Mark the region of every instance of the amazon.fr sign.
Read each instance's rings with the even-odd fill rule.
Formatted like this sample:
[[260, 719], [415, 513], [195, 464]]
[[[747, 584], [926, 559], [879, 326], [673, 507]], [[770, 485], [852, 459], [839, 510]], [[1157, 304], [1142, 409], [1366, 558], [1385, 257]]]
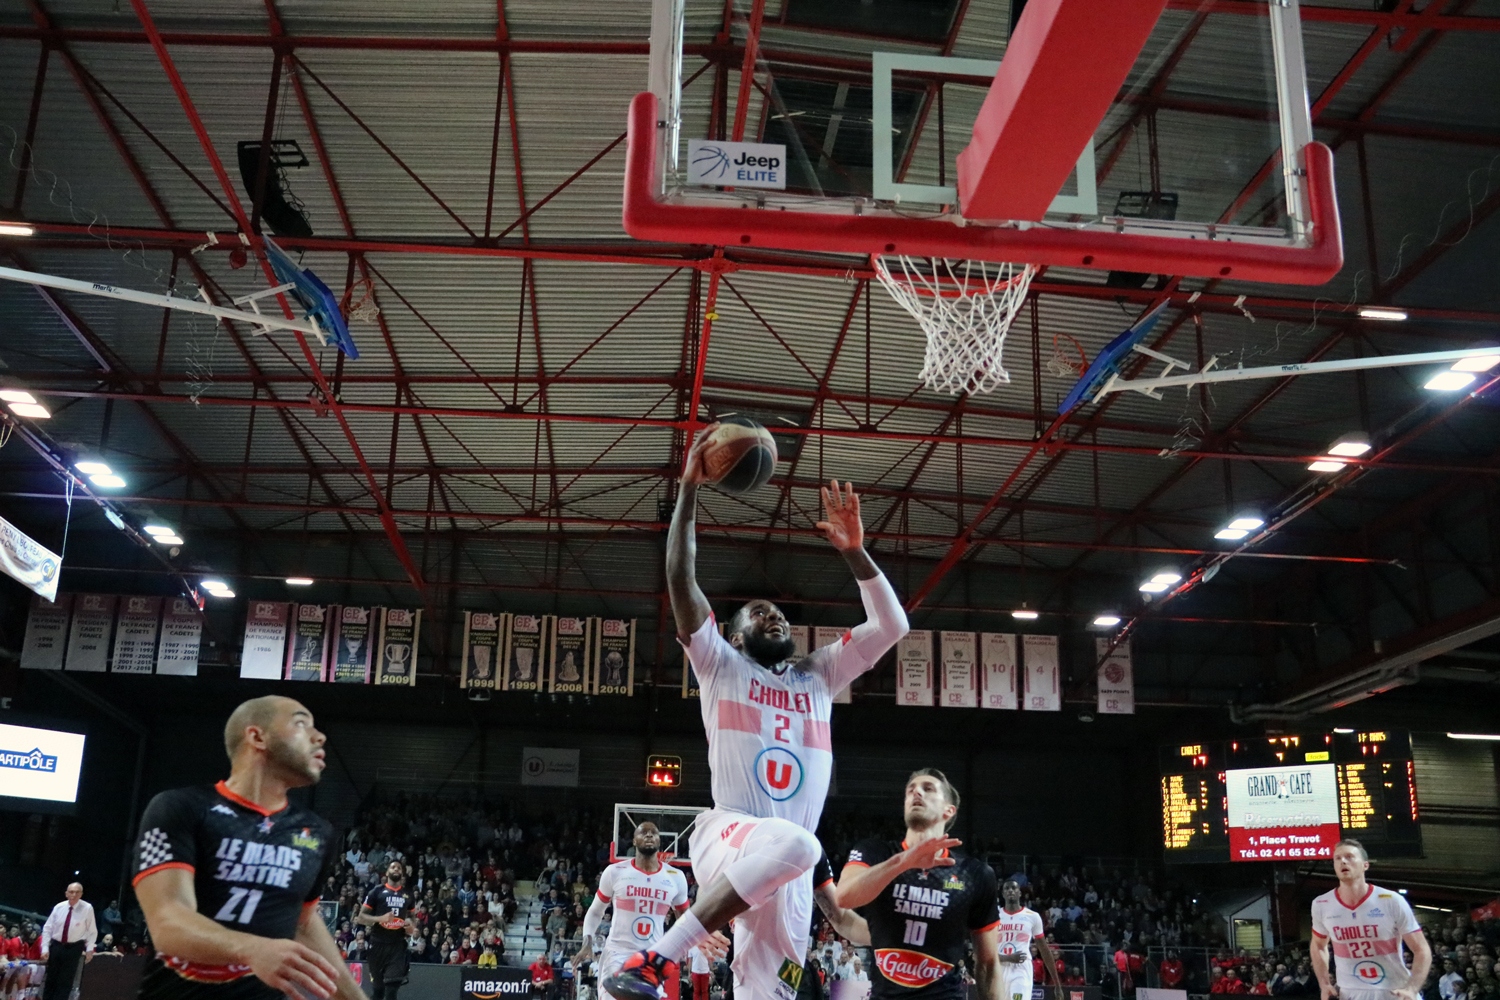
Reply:
[[785, 145], [693, 139], [688, 143], [687, 182], [692, 185], [785, 190], [786, 186], [786, 149]]

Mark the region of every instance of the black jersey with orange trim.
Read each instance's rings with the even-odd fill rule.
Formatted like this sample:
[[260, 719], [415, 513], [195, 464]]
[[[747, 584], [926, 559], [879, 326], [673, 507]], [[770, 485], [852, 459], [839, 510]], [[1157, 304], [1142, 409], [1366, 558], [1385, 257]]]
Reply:
[[[322, 885], [333, 872], [338, 852], [331, 825], [311, 811], [289, 804], [272, 813], [235, 794], [222, 781], [213, 786], [197, 786], [161, 792], [151, 800], [141, 819], [132, 886], [161, 869], [180, 868], [193, 873], [198, 912], [233, 930], [271, 938], [293, 939], [306, 906], [315, 905]], [[266, 1000], [282, 995], [251, 976], [248, 966], [207, 966], [160, 954], [148, 965], [139, 994], [140, 1000]]]
[[[381, 923], [368, 928], [372, 944], [398, 944], [405, 948], [407, 935], [403, 921], [408, 917], [413, 895], [404, 885], [400, 887], [392, 886], [388, 883], [381, 883], [372, 888], [363, 901], [362, 910], [366, 915], [381, 918]], [[387, 919], [397, 923], [394, 927], [384, 926]]]
[[[959, 968], [969, 936], [992, 929], [998, 922], [997, 879], [989, 864], [972, 857], [955, 853], [953, 866], [901, 872], [872, 902], [858, 909], [868, 922], [876, 968], [871, 975], [873, 1000], [956, 1000], [965, 993]], [[846, 865], [873, 866], [904, 850], [903, 844], [871, 838], [853, 846]]]

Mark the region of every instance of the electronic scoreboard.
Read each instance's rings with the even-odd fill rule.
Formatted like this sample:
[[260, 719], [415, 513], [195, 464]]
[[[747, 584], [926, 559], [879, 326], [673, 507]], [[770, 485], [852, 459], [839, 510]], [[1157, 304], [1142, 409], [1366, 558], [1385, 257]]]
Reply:
[[1422, 848], [1410, 735], [1400, 731], [1350, 731], [1297, 736], [1287, 735], [1179, 745], [1161, 748], [1161, 788], [1164, 859], [1172, 862], [1271, 861], [1296, 862], [1330, 857], [1333, 844], [1344, 835], [1360, 840], [1372, 857], [1420, 857]]

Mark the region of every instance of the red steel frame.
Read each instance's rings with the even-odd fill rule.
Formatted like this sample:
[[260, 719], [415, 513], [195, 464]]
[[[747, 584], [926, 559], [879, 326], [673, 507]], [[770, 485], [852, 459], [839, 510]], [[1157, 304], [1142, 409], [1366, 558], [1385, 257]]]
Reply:
[[[313, 139], [315, 154], [338, 211], [344, 235], [289, 242], [293, 249], [335, 250], [347, 254], [351, 273], [400, 297], [368, 261], [369, 253], [468, 254], [522, 258], [526, 263], [522, 279], [530, 285], [532, 260], [584, 260], [640, 266], [686, 268], [709, 275], [707, 292], [695, 306], [698, 318], [712, 314], [725, 277], [743, 269], [806, 274], [844, 275], [846, 268], [798, 256], [763, 252], [753, 231], [748, 246], [738, 240], [712, 251], [683, 244], [626, 248], [618, 245], [542, 244], [532, 240], [527, 221], [560, 191], [602, 160], [620, 140], [616, 139], [549, 194], [528, 204], [521, 165], [521, 149], [509, 60], [512, 53], [591, 52], [602, 54], [643, 54], [645, 44], [510, 38], [502, 5], [497, 3], [497, 30], [494, 40], [422, 38], [294, 37], [286, 32], [269, 1], [267, 34], [158, 31], [144, 0], [131, 0], [144, 31], [59, 29], [36, 0], [29, 0], [34, 27], [0, 26], [0, 37], [33, 39], [42, 43], [27, 132], [34, 136], [49, 57], [59, 55], [160, 222], [160, 228], [130, 231], [148, 245], [171, 249], [200, 283], [214, 292], [217, 286], [186, 251], [203, 241], [203, 233], [178, 229], [104, 103], [109, 103], [173, 160], [242, 230], [253, 234], [248, 212], [218, 159], [186, 88], [171, 61], [167, 46], [182, 44], [272, 48], [279, 67], [286, 74]], [[550, 374], [540, 369], [540, 320], [534, 294], [528, 298], [530, 336], [537, 351], [536, 373], [501, 373], [490, 375], [412, 376], [401, 363], [394, 338], [383, 323], [380, 330], [396, 365], [395, 398], [390, 406], [361, 408], [339, 404], [334, 384], [299, 336], [301, 376], [269, 375], [256, 365], [239, 332], [229, 329], [255, 393], [246, 400], [204, 399], [205, 404], [249, 406], [252, 414], [266, 408], [276, 414], [305, 461], [310, 482], [319, 482], [328, 502], [270, 506], [245, 499], [244, 481], [258, 469], [248, 461], [229, 467], [205, 465], [157, 416], [154, 408], [183, 399], [165, 392], [163, 372], [144, 377], [130, 372], [65, 304], [51, 297], [49, 303], [108, 375], [104, 390], [79, 395], [128, 400], [146, 415], [180, 461], [179, 472], [206, 487], [207, 498], [184, 503], [220, 508], [248, 532], [239, 512], [277, 507], [298, 518], [317, 512], [339, 513], [354, 538], [366, 534], [355, 528], [366, 516], [379, 518], [384, 536], [407, 572], [408, 583], [421, 591], [426, 583], [402, 536], [402, 525], [424, 522], [424, 566], [427, 550], [426, 537], [440, 518], [456, 529], [460, 522], [513, 521], [536, 524], [551, 533], [565, 526], [659, 530], [659, 523], [648, 518], [608, 521], [564, 515], [562, 506], [563, 478], [576, 483], [592, 477], [614, 474], [661, 476], [670, 485], [685, 442], [698, 426], [699, 407], [705, 391], [753, 392], [755, 387], [716, 383], [705, 376], [712, 320], [685, 323], [684, 358], [691, 358], [691, 367], [662, 382], [663, 391], [679, 393], [679, 412], [661, 417], [622, 415], [618, 418], [582, 417], [551, 411], [546, 398], [547, 385], [567, 383], [570, 362]], [[509, 135], [519, 206], [517, 219], [495, 237], [489, 210], [480, 236], [477, 224], [453, 216], [466, 235], [460, 240], [390, 240], [357, 231], [340, 194], [331, 159], [323, 143], [302, 83], [303, 74], [322, 86], [295, 55], [298, 49], [349, 48], [373, 51], [493, 51], [497, 56], [499, 71], [493, 150], [494, 166], [499, 167], [501, 133]], [[836, 345], [822, 371], [816, 389], [808, 393], [814, 417], [808, 440], [821, 435], [909, 440], [918, 447], [955, 446], [962, 462], [964, 448], [1001, 446], [1027, 449], [1024, 459], [989, 498], [923, 494], [916, 487], [916, 473], [904, 489], [873, 488], [872, 493], [888, 493], [896, 501], [877, 536], [883, 544], [900, 546], [947, 544], [950, 551], [912, 596], [913, 606], [930, 600], [945, 573], [976, 546], [997, 544], [1025, 548], [1077, 545], [1086, 555], [1099, 551], [1144, 552], [1184, 555], [1205, 554], [1191, 547], [1125, 545], [1107, 540], [1120, 526], [1148, 521], [1169, 525], [1173, 519], [1150, 510], [1150, 504], [1181, 478], [1180, 474], [1167, 477], [1154, 492], [1132, 511], [1112, 511], [1082, 507], [1078, 516], [1104, 517], [1112, 521], [1106, 533], [1094, 543], [1053, 543], [1003, 534], [987, 520], [997, 511], [1005, 512], [1000, 527], [1016, 512], [1049, 508], [1028, 498], [1066, 453], [1078, 452], [1135, 454], [1156, 449], [1094, 443], [1090, 438], [1094, 429], [1129, 429], [1106, 419], [1107, 402], [1085, 420], [1076, 415], [1055, 420], [1037, 440], [1002, 440], [961, 433], [963, 406], [952, 408], [938, 430], [927, 434], [895, 434], [875, 426], [855, 431], [818, 430], [817, 412], [828, 403], [844, 406], [874, 405], [882, 409], [948, 409], [929, 400], [894, 400], [829, 391], [833, 373], [857, 340], [848, 332], [859, 297], [870, 290], [861, 284], [851, 303]], [[1335, 130], [1334, 146], [1370, 133], [1401, 139], [1464, 142], [1480, 146], [1495, 146], [1500, 140], [1486, 133], [1388, 124], [1372, 120], [1376, 106], [1431, 50], [1433, 41], [1447, 32], [1491, 33], [1500, 30], [1500, 18], [1464, 16], [1467, 3], [1444, 12], [1444, 4], [1431, 4], [1418, 14], [1410, 13], [1411, 3], [1404, 1], [1388, 12], [1310, 6], [1303, 9], [1304, 20], [1363, 25], [1372, 29], [1365, 43], [1313, 105], [1317, 124]], [[473, 412], [492, 418], [534, 422], [538, 452], [535, 474], [551, 482], [547, 496], [514, 496], [521, 510], [513, 515], [495, 515], [455, 509], [446, 479], [454, 475], [472, 475], [474, 470], [436, 463], [427, 435], [432, 427], [452, 435], [441, 422], [449, 416], [469, 415], [469, 411], [427, 406], [419, 397], [420, 385], [462, 384], [469, 379], [490, 389], [528, 387], [534, 399], [522, 405]], [[214, 172], [223, 200], [186, 167], [80, 64], [70, 51], [70, 43], [85, 42], [152, 45]], [[660, 426], [681, 431], [671, 457], [661, 468], [611, 469], [607, 447], [595, 462], [583, 467], [561, 465], [551, 457], [551, 426], [576, 420], [619, 424], [628, 434], [631, 427]], [[1385, 41], [1408, 58], [1375, 98], [1355, 119], [1335, 120], [1323, 115], [1333, 99]], [[1257, 400], [1225, 429], [1188, 454], [1187, 469], [1207, 459], [1234, 461], [1306, 461], [1295, 446], [1279, 452], [1246, 453], [1226, 446], [1233, 439], [1237, 446], [1246, 442], [1239, 425], [1270, 402], [1285, 385], [1283, 381]], [[365, 408], [387, 414], [392, 418], [391, 453], [383, 484], [354, 435], [345, 415]], [[1446, 471], [1450, 477], [1430, 493], [1412, 500], [1419, 507], [1475, 478], [1487, 481], [1495, 469], [1490, 464], [1472, 467], [1451, 463], [1398, 463], [1382, 455], [1368, 463], [1371, 469]], [[333, 416], [355, 459], [352, 467], [313, 459], [313, 449], [322, 447], [299, 414], [321, 408]], [[905, 525], [905, 512], [914, 502], [935, 509], [956, 507], [962, 526], [955, 539], [885, 529], [893, 521]], [[1207, 102], [1186, 103], [1166, 94], [1166, 78], [1178, 62], [1173, 57], [1142, 105], [1142, 113], [1155, 106], [1208, 114], [1244, 114], [1240, 110]], [[1123, 297], [1133, 302], [1149, 301], [1151, 293], [1101, 289], [1041, 278], [1033, 285], [1033, 294], [1087, 298]], [[743, 47], [730, 43], [727, 34], [714, 44], [689, 50], [714, 64], [753, 62], [759, 41], [758, 24], [752, 24], [751, 37]], [[1245, 303], [1259, 314], [1306, 317], [1321, 308], [1316, 299], [1259, 295]], [[425, 509], [397, 510], [388, 499], [398, 477], [425, 476], [429, 482], [429, 503]], [[770, 525], [776, 525], [778, 516], [789, 522], [772, 531], [786, 538], [811, 536], [812, 531], [791, 526], [790, 490], [812, 483], [793, 471], [777, 484], [782, 487]], [[420, 437], [427, 462], [424, 470], [397, 465], [394, 452], [403, 417]], [[1253, 16], [1262, 13], [1257, 4], [1231, 0], [1217, 0], [1206, 7], [1197, 0], [1169, 0], [1169, 6], [1207, 15]], [[1448, 244], [1442, 239], [1379, 291], [1384, 301], [1434, 263]], [[89, 238], [78, 226], [42, 225], [42, 238], [32, 241], [35, 246], [89, 247]], [[1410, 309], [1414, 317], [1495, 322], [1500, 316], [1483, 310]], [[1056, 263], [1080, 262], [1077, 248], [1048, 248], [1023, 255], [1008, 243], [1006, 253], [1053, 263], [1042, 254], [1058, 253]], [[1194, 304], [1198, 310], [1228, 312], [1237, 308], [1235, 297], [1208, 291]], [[351, 478], [361, 480], [372, 507], [359, 504], [360, 496], [340, 496], [329, 477]], [[278, 397], [278, 385], [306, 386], [310, 379], [327, 405], [318, 406], [298, 399], [294, 388], [288, 397]], [[766, 540], [766, 522], [753, 527], [719, 526], [708, 528], [734, 538]], [[1269, 164], [1224, 213], [1229, 218], [1250, 200], [1274, 164]], [[1131, 251], [1119, 259], [1097, 257], [1093, 266], [1139, 269], [1139, 258]], [[637, 142], [631, 133], [631, 176], [648, 177], [651, 171], [637, 169], [637, 158], [654, 144]], [[1313, 356], [1330, 349], [1340, 338], [1359, 331], [1359, 324], [1350, 317]], [[1309, 173], [1327, 172], [1332, 158], [1320, 150], [1309, 157]], [[626, 213], [639, 217], [646, 203], [640, 190], [627, 194]], [[643, 131], [651, 114], [637, 102], [632, 108], [632, 130]], [[1248, 277], [1262, 262], [1238, 262], [1228, 265], [1234, 278]], [[1476, 209], [1476, 223], [1500, 207], [1500, 197], [1491, 197]], [[331, 91], [326, 91], [340, 107], [379, 143], [380, 139]], [[742, 95], [735, 108], [734, 132], [742, 131], [747, 103]], [[1049, 458], [1041, 472], [1023, 479], [1032, 461], [1040, 456]], [[828, 241], [826, 227], [811, 250], [840, 249]], [[442, 206], [442, 200], [408, 167], [412, 180]], [[1107, 171], [1128, 139], [1125, 135], [1100, 168]], [[1332, 554], [1315, 558], [1364, 562], [1366, 557]], [[1324, 266], [1336, 270], [1331, 246], [1323, 245]], [[13, 201], [21, 205], [26, 174], [22, 171]], [[0, 244], [0, 251], [20, 260], [14, 245]], [[1186, 260], [1178, 273], [1202, 273]], [[903, 245], [902, 251], [923, 253], [922, 244]], [[871, 274], [860, 268], [854, 276], [867, 283]], [[1336, 211], [1336, 205], [1326, 198], [1321, 211]], [[275, 102], [268, 101], [268, 132]], [[516, 470], [488, 470], [495, 477]], [[225, 485], [237, 477], [239, 490]], [[399, 164], [396, 151], [381, 143]], [[520, 239], [506, 238], [519, 227]], [[361, 377], [352, 373], [343, 379], [352, 382]], [[1163, 342], [1176, 332], [1176, 327], [1162, 337]], [[434, 580], [433, 587], [452, 587]], [[750, 75], [742, 75], [742, 90]]]

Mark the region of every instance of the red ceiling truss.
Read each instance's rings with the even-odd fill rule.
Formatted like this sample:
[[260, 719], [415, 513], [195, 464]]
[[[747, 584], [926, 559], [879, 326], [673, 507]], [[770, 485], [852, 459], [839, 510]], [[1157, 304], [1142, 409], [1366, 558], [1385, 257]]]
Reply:
[[[130, 143], [148, 141], [255, 245], [259, 204], [241, 198], [172, 59], [174, 46], [266, 49], [272, 69], [262, 137], [270, 139], [283, 112], [298, 114], [339, 220], [339, 234], [278, 240], [287, 249], [343, 254], [346, 303], [356, 284], [368, 290], [393, 372], [371, 377], [352, 366], [329, 372], [300, 333], [275, 372], [258, 364], [246, 331], [224, 324], [243, 370], [216, 379], [243, 392], [201, 398], [202, 414], [228, 407], [249, 417], [242, 456], [202, 455], [159, 416], [167, 408], [193, 405], [181, 374], [131, 371], [63, 300], [38, 291], [98, 369], [15, 372], [61, 405], [71, 398], [113, 401], [142, 413], [174, 458], [136, 471], [163, 487], [178, 480], [192, 485], [180, 508], [220, 511], [251, 538], [250, 514], [289, 529], [313, 516], [336, 516], [354, 548], [387, 547], [405, 574], [402, 580], [345, 575], [345, 580], [394, 588], [438, 610], [455, 606], [462, 542], [497, 538], [496, 525], [521, 529], [515, 538], [553, 540], [546, 566], [529, 565], [538, 593], [571, 593], [559, 578], [564, 559], [587, 575], [586, 554], [618, 533], [660, 534], [663, 512], [641, 498], [621, 517], [590, 517], [571, 508], [572, 496], [621, 477], [671, 495], [680, 461], [713, 398], [750, 398], [767, 386], [715, 377], [708, 367], [716, 309], [732, 301], [750, 314], [806, 374], [812, 386], [774, 389], [809, 415], [803, 426], [776, 428], [802, 440], [751, 523], [702, 525], [714, 543], [754, 552], [776, 544], [811, 544], [817, 534], [794, 492], [812, 490], [825, 470], [810, 448], [844, 439], [900, 444], [903, 457], [867, 487], [890, 504], [870, 526], [877, 547], [890, 554], [922, 553], [909, 595], [911, 606], [975, 611], [947, 586], [952, 571], [976, 553], [1001, 546], [1031, 566], [1042, 551], [1066, 553], [1031, 600], [1075, 616], [1066, 595], [1097, 557], [1212, 559], [1219, 550], [1202, 547], [1218, 515], [1169, 509], [1161, 500], [1205, 466], [1283, 470], [1289, 480], [1327, 442], [1284, 419], [1278, 432], [1257, 421], [1293, 381], [1278, 380], [1210, 430], [1131, 504], [1037, 497], [1071, 455], [1154, 461], [1177, 428], [1116, 417], [1112, 398], [1086, 412], [1057, 417], [966, 398], [956, 401], [875, 391], [851, 391], [834, 376], [867, 365], [870, 270], [842, 259], [728, 248], [534, 239], [531, 222], [620, 148], [625, 134], [605, 139], [542, 197], [529, 196], [513, 55], [644, 55], [646, 42], [514, 37], [500, 0], [494, 38], [294, 36], [267, 0], [265, 33], [158, 30], [148, 0], [132, 0], [140, 30], [59, 27], [39, 0], [27, 0], [31, 24], [0, 23], [0, 39], [38, 42], [35, 82], [23, 99], [27, 158], [37, 133], [49, 68], [62, 63], [157, 222], [113, 232], [173, 253], [173, 273], [197, 282], [218, 302], [231, 298], [193, 254], [206, 235], [176, 222]], [[464, 217], [298, 53], [313, 50], [495, 54], [496, 83], [483, 220]], [[1494, 131], [1381, 120], [1380, 107], [1452, 31], [1500, 41], [1500, 18], [1470, 15], [1468, 0], [1401, 1], [1386, 11], [1303, 5], [1304, 21], [1368, 28], [1368, 36], [1313, 102], [1316, 123], [1333, 149], [1375, 136], [1391, 142], [1437, 142], [1492, 151], [1500, 142]], [[517, 357], [511, 370], [479, 369], [444, 339], [442, 328], [379, 265], [398, 256], [518, 259]], [[453, 236], [416, 239], [364, 231], [344, 195], [309, 93], [330, 102], [412, 180], [411, 198], [429, 198], [458, 228]], [[550, 260], [657, 269], [647, 289], [571, 359], [544, 361], [542, 313], [534, 267]], [[203, 179], [74, 55], [77, 46], [151, 46], [213, 174]], [[690, 285], [677, 370], [644, 375], [580, 373], [577, 363], [666, 289]], [[826, 359], [806, 360], [778, 333], [774, 316], [735, 280], [742, 273], [854, 279], [838, 288], [839, 317]], [[1305, 361], [1369, 332], [1353, 312], [1303, 291], [1242, 296], [1210, 285], [1155, 338], [1158, 350], [1193, 331], [1198, 316], [1238, 316], [1243, 307], [1263, 318], [1321, 322], [1324, 335]], [[757, 126], [747, 116], [754, 73], [742, 72], [737, 94], [729, 94], [727, 71], [777, 56], [760, 45], [763, 18], [786, 31], [782, 9], [754, 0], [748, 23], [735, 24], [727, 2], [724, 30], [713, 44], [687, 47], [714, 72], [714, 129], [738, 138]], [[1439, 477], [1432, 491], [1407, 497], [1392, 511], [1419, 510], [1474, 487], [1492, 494], [1499, 468], [1492, 455], [1414, 455], [1418, 433], [1407, 429], [1393, 444], [1351, 464], [1350, 482], [1368, 473]], [[1173, 95], [1170, 79], [1208, 17], [1258, 15], [1261, 5], [1245, 0], [1170, 0], [1194, 16], [1097, 169], [1108, 176], [1144, 118], [1159, 109], [1238, 117], [1244, 108]], [[1246, 562], [1308, 564], [1375, 575], [1397, 557], [1341, 532], [1313, 530], [1304, 523], [1289, 527], [1277, 551], [1246, 551]], [[1032, 284], [1032, 297], [1125, 303], [1133, 312], [1179, 289], [1175, 278], [1156, 290], [1118, 289], [1045, 273]], [[1373, 301], [1388, 302], [1437, 265], [1451, 243], [1500, 209], [1500, 195], [1489, 195], [1460, 223], [1381, 284]], [[528, 436], [535, 461], [501, 467], [480, 460], [454, 426], [477, 418]], [[1464, 341], [1468, 324], [1500, 322], [1500, 311], [1433, 302], [1406, 306], [1425, 336]], [[385, 314], [398, 304], [450, 351], [444, 371], [410, 365]], [[25, 253], [97, 247], [86, 226], [41, 220], [27, 245], [0, 242], [0, 254], [27, 268]], [[575, 389], [645, 392], [658, 401], [647, 412], [570, 412], [552, 397]], [[1335, 99], [1387, 49], [1401, 56], [1357, 113], [1334, 116]], [[302, 459], [301, 464], [251, 460], [257, 418], [277, 423]], [[607, 442], [590, 462], [560, 455], [560, 437], [572, 424], [609, 428]], [[1087, 541], [1025, 536], [1027, 512], [1095, 525]], [[245, 496], [248, 480], [305, 476], [306, 494], [276, 502]], [[641, 430], [667, 431], [672, 444], [651, 462], [613, 457]], [[922, 473], [944, 447], [954, 449], [959, 477], [955, 491], [929, 490]], [[1224, 218], [1244, 217], [1277, 167], [1273, 159], [1224, 207]], [[473, 509], [457, 486], [481, 482], [516, 508], [506, 513]], [[493, 402], [470, 406], [430, 405], [423, 396], [463, 387], [481, 389]], [[1041, 417], [1036, 435], [965, 432], [964, 422], [1006, 420], [1027, 428]], [[910, 529], [912, 510], [940, 511], [954, 526], [948, 535]], [[389, 383], [389, 403], [344, 403], [340, 389]], [[349, 458], [333, 455], [307, 421], [331, 416]], [[891, 413], [928, 414], [930, 431], [916, 432], [880, 426]], [[587, 590], [655, 599], [664, 622], [665, 597], [658, 580], [645, 587]], [[351, 419], [390, 419], [388, 440], [357, 434]], [[1426, 435], [1463, 410], [1460, 403], [1434, 413], [1419, 426]], [[396, 498], [411, 483], [423, 484], [425, 506]], [[23, 205], [28, 176], [24, 161], [9, 203]], [[1247, 611], [1215, 622], [1285, 623]], [[1361, 197], [1368, 229], [1368, 176], [1361, 192], [1344, 192], [1347, 207]], [[401, 457], [407, 434], [414, 435], [420, 463]], [[964, 4], [941, 51], [951, 51], [968, 3]], [[841, 413], [855, 426], [828, 426], [824, 411]], [[503, 205], [502, 174], [515, 188], [515, 205]], [[935, 104], [929, 91], [919, 111], [918, 132]], [[457, 447], [471, 460], [458, 464], [438, 457]], [[1162, 621], [1201, 621], [1175, 607]], [[283, 77], [295, 102], [277, 106]]]

